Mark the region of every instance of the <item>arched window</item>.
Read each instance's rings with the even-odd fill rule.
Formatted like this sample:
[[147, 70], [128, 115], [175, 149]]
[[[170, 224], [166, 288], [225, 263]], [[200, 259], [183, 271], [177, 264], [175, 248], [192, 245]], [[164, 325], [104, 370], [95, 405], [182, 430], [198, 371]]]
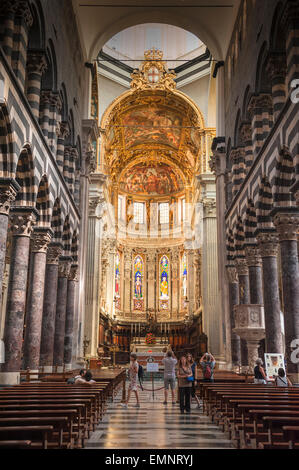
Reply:
[[182, 257], [182, 302], [184, 308], [185, 306], [185, 301], [187, 297], [187, 257], [185, 252]]
[[169, 309], [170, 289], [169, 268], [170, 268], [169, 264], [169, 260], [167, 256], [163, 255], [160, 260], [159, 279], [159, 286], [160, 294], [159, 292], [160, 302], [160, 308], [163, 309]]
[[137, 310], [143, 310], [144, 288], [143, 284], [144, 268], [144, 263], [143, 258], [139, 255], [135, 257], [134, 262], [134, 309]]
[[119, 310], [120, 308], [120, 257], [119, 253], [117, 253], [115, 261], [115, 308]]

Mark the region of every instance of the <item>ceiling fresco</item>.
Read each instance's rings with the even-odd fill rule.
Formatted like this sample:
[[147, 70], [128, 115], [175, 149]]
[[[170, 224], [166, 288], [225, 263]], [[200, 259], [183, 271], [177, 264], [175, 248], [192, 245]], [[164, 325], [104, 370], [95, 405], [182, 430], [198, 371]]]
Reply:
[[159, 195], [176, 193], [184, 189], [184, 185], [179, 173], [169, 166], [163, 163], [161, 164], [154, 164], [140, 163], [125, 171], [121, 179], [120, 185], [120, 189], [128, 193], [137, 193], [145, 195]]

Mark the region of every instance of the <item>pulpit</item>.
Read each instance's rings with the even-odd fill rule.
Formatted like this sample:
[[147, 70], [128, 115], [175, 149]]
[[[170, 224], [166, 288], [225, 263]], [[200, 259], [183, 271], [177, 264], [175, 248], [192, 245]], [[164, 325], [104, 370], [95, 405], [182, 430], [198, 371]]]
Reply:
[[248, 355], [249, 373], [253, 373], [255, 362], [258, 357], [258, 350], [260, 341], [265, 337], [264, 307], [262, 305], [252, 304], [234, 305], [235, 327], [233, 330], [240, 338], [245, 339], [248, 347]]

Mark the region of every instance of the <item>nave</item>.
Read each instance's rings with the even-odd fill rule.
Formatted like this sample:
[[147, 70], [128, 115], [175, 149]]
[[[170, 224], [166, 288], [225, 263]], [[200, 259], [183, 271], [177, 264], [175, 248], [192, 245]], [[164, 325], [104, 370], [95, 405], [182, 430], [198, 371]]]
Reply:
[[[120, 406], [122, 396], [120, 391], [112, 404], [109, 405], [105, 416], [89, 439], [86, 443], [85, 449], [188, 449], [229, 449], [234, 447], [226, 435], [212, 422], [210, 418], [202, 413], [202, 409], [199, 410], [193, 399], [190, 415], [185, 414], [181, 415], [178, 403], [173, 406], [169, 400], [167, 406], [163, 405], [164, 395], [162, 382], [156, 381], [154, 389], [161, 389], [155, 392], [154, 400], [151, 391], [140, 392], [140, 409], [135, 408], [136, 400], [132, 397], [127, 410]], [[144, 386], [150, 391], [151, 387], [150, 382], [145, 382]]]

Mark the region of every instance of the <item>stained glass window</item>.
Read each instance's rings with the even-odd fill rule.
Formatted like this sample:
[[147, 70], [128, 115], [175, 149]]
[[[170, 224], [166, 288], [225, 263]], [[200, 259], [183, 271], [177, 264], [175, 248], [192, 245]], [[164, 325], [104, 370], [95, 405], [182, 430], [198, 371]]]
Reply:
[[185, 299], [187, 296], [187, 259], [186, 254], [185, 252], [182, 258], [182, 290], [183, 298]]
[[169, 261], [167, 257], [168, 256], [162, 256], [161, 260], [160, 261], [160, 298], [168, 300], [169, 298]]
[[117, 253], [115, 261], [115, 307], [119, 309], [120, 307], [120, 257], [119, 253]]
[[143, 272], [144, 268], [142, 256], [137, 255], [134, 261], [134, 295], [135, 299], [142, 299], [143, 297]]

